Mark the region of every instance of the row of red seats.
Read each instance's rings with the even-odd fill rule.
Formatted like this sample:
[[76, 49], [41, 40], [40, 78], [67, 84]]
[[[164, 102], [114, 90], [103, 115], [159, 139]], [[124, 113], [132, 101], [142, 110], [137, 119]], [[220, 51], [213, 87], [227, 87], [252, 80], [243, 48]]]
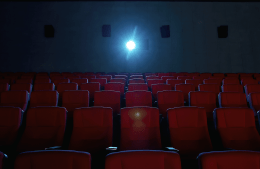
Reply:
[[[107, 148], [112, 146], [113, 130], [113, 117], [111, 108], [102, 107], [80, 108], [76, 109], [73, 114], [73, 122], [72, 133], [67, 147], [63, 144], [66, 125], [66, 109], [62, 107], [39, 107], [29, 109], [26, 116], [26, 125], [18, 144], [14, 145], [22, 120], [22, 109], [13, 107], [0, 107], [0, 125], [2, 126], [0, 138], [0, 151], [7, 152], [11, 147], [15, 146], [15, 152], [19, 152], [39, 150], [43, 150], [50, 147], [61, 146], [61, 149], [65, 149], [90, 152], [93, 155], [98, 154]], [[178, 150], [182, 158], [187, 159], [195, 159], [200, 152], [208, 152], [213, 150], [211, 139], [209, 135], [207, 122], [206, 111], [204, 108], [194, 107], [177, 107], [179, 108], [167, 109], [167, 115], [168, 127], [170, 138], [170, 146]], [[120, 143], [119, 150], [162, 150], [159, 114], [158, 108], [148, 107], [130, 107], [126, 108], [122, 108], [120, 117], [121, 121]], [[255, 125], [255, 119], [253, 110], [248, 108], [218, 108], [214, 110], [214, 123], [221, 139], [224, 149], [245, 150], [249, 150], [260, 151], [260, 137]]]
[[[182, 169], [181, 159], [177, 152], [155, 151], [123, 151], [125, 152], [112, 153], [107, 156], [105, 160], [105, 169], [172, 169]], [[59, 168], [66, 169], [91, 169], [91, 155], [85, 152], [71, 151], [57, 151], [44, 151], [26, 152], [21, 154], [16, 158], [15, 162], [14, 169], [29, 169], [27, 168], [36, 169], [42, 168], [55, 169]], [[223, 169], [229, 169], [233, 168], [240, 169], [259, 169], [259, 163], [260, 153], [251, 151], [225, 151], [221, 152], [217, 152], [201, 153], [198, 157], [198, 163], [199, 169], [212, 169], [216, 168]], [[3, 155], [0, 151], [0, 169], [3, 164], [2, 163]]]
[[[30, 96], [27, 91], [7, 91], [1, 93], [0, 102], [0, 106], [11, 106], [20, 107], [24, 111], [26, 110], [29, 99], [30, 101], [29, 108], [33, 107], [42, 106], [58, 106], [58, 101], [60, 100], [62, 107], [66, 107], [69, 112], [73, 111], [75, 108], [84, 107], [89, 107], [89, 90], [66, 90], [62, 92], [61, 91], [62, 97], [59, 99], [59, 93], [56, 91], [33, 91]], [[208, 114], [208, 118], [212, 118], [212, 113], [215, 108], [220, 107], [248, 107], [248, 106], [254, 110], [255, 114], [260, 108], [259, 99], [260, 101], [260, 93], [250, 93], [247, 99], [246, 94], [238, 92], [220, 92], [217, 101], [216, 93], [212, 92], [200, 91], [193, 91], [188, 94], [189, 98], [188, 102], [190, 106], [197, 106], [205, 108]], [[157, 105], [161, 113], [165, 118], [167, 109], [182, 106], [184, 106], [184, 96], [183, 92], [179, 91], [173, 91], [170, 90], [166, 91], [161, 91], [157, 92]], [[112, 108], [114, 114], [120, 114], [120, 110], [122, 103], [120, 92], [116, 91], [108, 90], [98, 91], [94, 92], [94, 106], [103, 106]], [[126, 92], [125, 99], [125, 107], [142, 106], [153, 106], [152, 95], [150, 91], [139, 91], [135, 90]]]

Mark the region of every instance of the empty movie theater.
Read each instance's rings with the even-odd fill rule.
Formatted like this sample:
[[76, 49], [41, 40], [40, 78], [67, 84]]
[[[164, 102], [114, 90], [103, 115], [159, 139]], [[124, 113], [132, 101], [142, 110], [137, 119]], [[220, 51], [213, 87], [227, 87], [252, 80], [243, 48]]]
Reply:
[[39, 0], [0, 0], [0, 169], [260, 169], [260, 0]]

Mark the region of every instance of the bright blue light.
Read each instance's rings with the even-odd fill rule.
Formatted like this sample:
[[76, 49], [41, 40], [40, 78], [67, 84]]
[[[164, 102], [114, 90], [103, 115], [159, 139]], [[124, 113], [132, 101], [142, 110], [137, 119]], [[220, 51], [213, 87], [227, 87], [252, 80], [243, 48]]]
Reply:
[[128, 41], [130, 42], [127, 42], [126, 46], [130, 51], [134, 49], [136, 45], [135, 44], [133, 41]]

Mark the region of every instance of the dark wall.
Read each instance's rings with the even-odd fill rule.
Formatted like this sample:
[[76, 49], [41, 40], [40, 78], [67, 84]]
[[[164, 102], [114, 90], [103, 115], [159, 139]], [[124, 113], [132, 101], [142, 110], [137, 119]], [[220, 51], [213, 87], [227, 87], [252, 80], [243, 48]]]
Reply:
[[[121, 72], [125, 71], [132, 72], [166, 72], [170, 71], [179, 72], [183, 71], [192, 72], [260, 72], [260, 28], [260, 3], [218, 2], [93, 2], [0, 2], [0, 71], [37, 71], [56, 71], [85, 72], [90, 71]], [[136, 40], [143, 39], [149, 39], [149, 50], [137, 49], [129, 53], [124, 44], [130, 39]], [[228, 25], [229, 31], [228, 38], [218, 39], [217, 27], [221, 25]], [[55, 29], [55, 38], [44, 38], [44, 25], [52, 24]], [[112, 36], [108, 38], [102, 38], [101, 29], [103, 24], [110, 24], [112, 29]], [[161, 38], [160, 29], [161, 25], [170, 25], [171, 38]]]

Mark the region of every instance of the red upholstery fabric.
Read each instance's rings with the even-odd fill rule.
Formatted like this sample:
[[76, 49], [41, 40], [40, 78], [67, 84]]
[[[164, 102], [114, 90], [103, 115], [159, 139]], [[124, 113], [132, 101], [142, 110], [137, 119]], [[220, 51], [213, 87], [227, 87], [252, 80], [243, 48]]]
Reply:
[[157, 97], [158, 95], [158, 107], [161, 115], [162, 113], [163, 117], [167, 117], [167, 109], [171, 108], [184, 106], [184, 96], [182, 92], [180, 91], [172, 91], [168, 90], [170, 91], [162, 91], [158, 92]]
[[189, 93], [189, 105], [192, 106], [202, 107], [205, 108], [207, 114], [207, 118], [213, 120], [213, 111], [217, 106], [216, 94], [214, 92], [194, 91]]
[[57, 85], [60, 83], [70, 83], [70, 79], [55, 79], [57, 80], [53, 80], [53, 82], [57, 89]]
[[4, 83], [13, 84], [11, 80], [9, 79], [0, 79], [0, 85], [2, 83], [6, 84]]
[[65, 77], [71, 80], [76, 79], [80, 79], [80, 76], [76, 75], [74, 75], [70, 76], [72, 75]]
[[195, 90], [198, 90], [198, 86], [199, 84], [203, 84], [203, 80], [195, 79], [186, 79], [185, 82], [185, 84], [193, 84], [195, 86]]
[[216, 127], [219, 133], [224, 147], [239, 150], [252, 150], [259, 151], [260, 149], [260, 137], [257, 130], [256, 130], [254, 113], [252, 109], [246, 108], [219, 108], [214, 111], [214, 118]]
[[216, 98], [217, 98], [220, 91], [220, 85], [216, 84], [201, 84], [198, 86], [198, 90], [201, 91], [203, 91], [214, 92], [216, 96]]
[[80, 90], [88, 90], [89, 92], [89, 96], [90, 100], [94, 100], [94, 94], [96, 91], [100, 91], [100, 83], [96, 82], [92, 82], [88, 83], [82, 84], [80, 86]]
[[20, 84], [13, 84], [11, 85], [11, 89], [9, 90], [14, 91], [25, 90], [30, 93], [32, 92], [32, 84], [28, 83], [22, 83]]
[[147, 80], [148, 88], [151, 88], [151, 85], [154, 84], [162, 84], [165, 82], [161, 79], [149, 79]]
[[51, 81], [48, 77], [48, 79], [46, 78], [44, 79], [35, 79], [34, 84], [41, 83], [51, 83]]
[[112, 108], [100, 107], [90, 107], [88, 108], [83, 108], [75, 109], [75, 110], [73, 114], [73, 129], [69, 147], [70, 150], [86, 151], [92, 154], [97, 154], [101, 152], [104, 152], [106, 148], [112, 146], [113, 119], [113, 115]]
[[111, 78], [112, 80], [112, 75], [100, 75], [96, 77], [99, 78], [106, 78], [108, 83], [109, 81], [110, 83]]
[[222, 86], [222, 92], [242, 92], [243, 93], [244, 92], [243, 87], [242, 85], [238, 84], [226, 84]]
[[1, 97], [0, 102], [1, 100], [0, 106], [8, 106], [19, 107], [24, 111], [25, 111], [27, 106], [28, 102], [29, 93], [25, 90], [23, 91], [9, 91], [3, 92], [1, 93]]
[[126, 92], [125, 96], [126, 100], [126, 107], [143, 106], [148, 106], [152, 107], [152, 95], [150, 91], [136, 90], [134, 91], [130, 91]]
[[176, 84], [175, 86], [175, 90], [178, 91], [182, 91], [184, 95], [184, 98], [185, 102], [188, 102], [188, 93], [191, 91], [195, 91], [195, 86], [192, 84]]
[[[113, 78], [109, 81], [112, 82], [119, 82], [124, 84], [125, 87], [126, 83], [126, 77], [124, 78]], [[121, 75], [115, 75], [116, 77]]]
[[219, 106], [222, 107], [248, 107], [247, 104], [246, 95], [244, 93], [236, 92], [222, 92], [220, 93], [219, 94]]
[[181, 163], [180, 158], [178, 154], [174, 152], [156, 151], [122, 151], [124, 152], [113, 153], [108, 155], [106, 159], [106, 164], [105, 169], [181, 169]]
[[99, 91], [95, 92], [94, 97], [94, 106], [96, 106], [111, 107], [113, 110], [113, 114], [120, 114], [120, 110], [121, 102], [120, 92], [116, 91], [107, 90], [103, 91]]
[[28, 110], [27, 114], [26, 123], [26, 127], [19, 143], [18, 142], [17, 151], [20, 152], [38, 150], [43, 150], [46, 148], [56, 146], [61, 146], [62, 144], [65, 130], [66, 120], [66, 109], [62, 107], [39, 107], [35, 108], [32, 108]]
[[162, 77], [163, 76], [170, 76], [170, 73], [158, 73], [158, 75], [161, 79]]
[[115, 82], [109, 82], [111, 83], [106, 83], [104, 89], [106, 90], [110, 90], [119, 91], [121, 96], [124, 96], [124, 87], [125, 87], [123, 83]]
[[91, 169], [91, 159], [90, 154], [86, 152], [68, 151], [69, 150], [64, 151], [60, 150], [55, 150], [57, 151], [44, 151], [26, 152], [21, 154], [17, 156], [14, 169], [29, 169], [27, 168], [34, 169], [64, 169]]
[[81, 85], [83, 83], [88, 83], [88, 79], [86, 78], [82, 79], [71, 79], [72, 84], [73, 83], [78, 83], [76, 84]]
[[184, 80], [180, 80], [179, 78], [179, 80], [175, 79], [168, 79], [167, 81], [166, 79], [166, 84], [170, 84], [172, 88], [171, 90], [175, 90], [175, 86], [176, 84], [180, 84], [186, 82]]
[[133, 108], [122, 108], [121, 111], [121, 133], [120, 150], [145, 150], [143, 149], [157, 150], [161, 149], [161, 139], [160, 135], [159, 116], [159, 109], [151, 107], [137, 107]]
[[201, 73], [200, 75], [201, 77], [205, 77], [205, 79], [206, 79], [212, 76], [212, 74], [210, 73]]
[[176, 77], [174, 76], [162, 76], [161, 78], [163, 81], [163, 83], [166, 83], [167, 79], [176, 79]]
[[229, 77], [237, 77], [238, 79], [239, 75], [240, 74], [234, 73], [226, 73], [226, 76]]
[[148, 85], [145, 83], [131, 83], [133, 84], [129, 84], [128, 87], [128, 91], [141, 90], [149, 91], [148, 90]]
[[31, 96], [29, 108], [33, 107], [42, 106], [57, 106], [58, 102], [58, 92], [56, 91], [33, 91], [31, 94]]
[[17, 79], [16, 82], [16, 84], [27, 83], [31, 83], [32, 85], [33, 80], [31, 79]]
[[161, 79], [159, 76], [146, 76], [146, 80], [152, 80]]
[[207, 121], [206, 112], [204, 108], [192, 107], [180, 107], [178, 108], [168, 109], [167, 114], [168, 112], [168, 119], [170, 134], [171, 142], [171, 146], [179, 150], [180, 155], [185, 159], [196, 159], [197, 155], [202, 152], [207, 151], [212, 151], [212, 146], [207, 126]]
[[221, 85], [222, 83], [222, 79], [204, 79], [203, 82], [205, 84], [216, 84]]
[[222, 82], [223, 85], [230, 84], [235, 84], [239, 85], [240, 83], [239, 79], [237, 78], [232, 79], [234, 78], [230, 79], [223, 79]]
[[89, 82], [99, 82], [101, 87], [102, 90], [107, 82], [107, 79], [105, 78], [97, 78], [95, 79], [89, 79]]
[[193, 79], [203, 80], [202, 81], [205, 79], [208, 79], [202, 76], [193, 76], [192, 80]]
[[177, 79], [180, 80], [184, 80], [185, 81], [187, 79], [192, 79], [192, 77], [188, 76], [177, 76]]
[[62, 103], [62, 107], [65, 107], [67, 109], [68, 113], [68, 118], [71, 119], [73, 115], [72, 115], [74, 110], [77, 108], [84, 107], [89, 107], [89, 91], [85, 90], [68, 90], [70, 91], [65, 91], [63, 92]]
[[225, 74], [223, 73], [213, 73], [213, 77], [220, 77], [224, 78], [225, 76]]
[[249, 85], [245, 85], [245, 91], [247, 97], [250, 93], [260, 92], [260, 84], [247, 84]]
[[54, 83], [37, 83], [39, 84], [35, 84], [34, 87], [34, 91], [39, 91], [44, 90], [51, 91], [55, 90], [55, 86]]
[[76, 83], [61, 83], [57, 84], [57, 90], [59, 94], [59, 98], [62, 99], [63, 95], [63, 92], [66, 90], [78, 90], [78, 84]]
[[248, 84], [258, 84], [258, 81], [252, 78], [245, 78], [247, 79], [242, 79], [241, 82], [242, 85], [244, 86]]
[[138, 83], [145, 83], [145, 80], [143, 79], [130, 79], [129, 82], [129, 84]]
[[260, 93], [250, 93], [248, 97], [249, 102], [250, 106], [250, 108], [254, 110], [255, 116], [257, 115], [257, 111], [259, 111], [260, 109]]
[[241, 79], [241, 77], [252, 77], [253, 75], [253, 73], [239, 73]]
[[199, 157], [200, 169], [232, 169], [230, 168], [239, 169], [259, 169], [259, 162], [260, 154], [259, 152], [247, 151], [223, 151], [221, 152], [209, 152], [200, 154]]
[[0, 107], [0, 148], [2, 151], [4, 146], [12, 146], [17, 136], [20, 125], [21, 125], [22, 111], [20, 108], [16, 107]]
[[135, 78], [139, 79], [143, 79], [143, 75], [132, 75], [131, 74], [130, 79], [137, 79]]
[[7, 83], [0, 83], [0, 92], [7, 91], [9, 90], [9, 84]]
[[151, 87], [152, 91], [152, 95], [155, 100], [157, 100], [157, 94], [159, 91], [170, 90], [171, 90], [171, 85], [167, 84], [152, 84]]

